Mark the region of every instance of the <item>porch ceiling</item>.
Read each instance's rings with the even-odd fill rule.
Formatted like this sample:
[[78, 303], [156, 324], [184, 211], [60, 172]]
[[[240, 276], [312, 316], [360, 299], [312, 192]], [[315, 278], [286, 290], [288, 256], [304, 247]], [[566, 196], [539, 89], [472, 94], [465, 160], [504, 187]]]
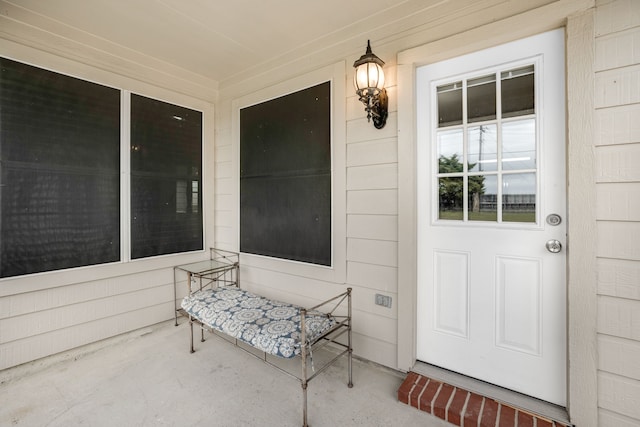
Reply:
[[[4, 33], [10, 34], [10, 24], [20, 22], [36, 28], [55, 39], [61, 50], [73, 51], [73, 45], [79, 43], [114, 57], [147, 62], [155, 67], [166, 65], [164, 72], [175, 75], [182, 74], [224, 85], [225, 81], [240, 79], [323, 50], [339, 46], [339, 51], [350, 55], [357, 46], [364, 50], [368, 37], [390, 37], [409, 33], [445, 17], [468, 16], [488, 8], [500, 8], [505, 0], [288, 0], [88, 0], [0, 0], [0, 17], [6, 24]], [[536, 4], [550, 1], [536, 0]]]

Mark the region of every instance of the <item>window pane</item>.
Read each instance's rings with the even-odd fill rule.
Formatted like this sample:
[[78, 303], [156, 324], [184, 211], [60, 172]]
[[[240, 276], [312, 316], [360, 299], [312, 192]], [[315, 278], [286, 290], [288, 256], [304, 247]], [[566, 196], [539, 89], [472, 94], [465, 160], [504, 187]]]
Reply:
[[526, 67], [512, 70], [501, 73], [502, 97], [501, 95], [502, 107], [502, 117], [504, 118], [530, 114], [534, 114], [535, 110], [534, 73], [534, 65]]
[[120, 91], [6, 59], [0, 59], [0, 278], [115, 261], [120, 260]]
[[469, 128], [468, 133], [468, 170], [472, 172], [483, 171], [493, 171], [497, 170], [497, 138], [496, 125], [482, 125]]
[[444, 177], [439, 179], [439, 214], [438, 218], [442, 220], [463, 220], [463, 177]]
[[523, 174], [509, 174], [503, 176], [503, 193], [502, 197], [503, 221], [508, 222], [536, 222], [535, 212], [536, 210], [536, 176], [533, 172]]
[[503, 170], [511, 170], [532, 169], [536, 169], [536, 146], [535, 123], [534, 119], [521, 120], [502, 124], [503, 143], [502, 150], [502, 166]]
[[328, 266], [332, 265], [331, 104], [331, 82], [324, 83], [249, 107], [240, 110], [240, 248], [241, 252]]
[[469, 80], [467, 83], [467, 115], [469, 123], [494, 119], [496, 118], [496, 86], [495, 75], [491, 75]]
[[460, 128], [456, 130], [439, 131], [437, 135], [437, 154], [439, 165], [438, 169], [440, 173], [454, 173], [463, 171], [463, 132]]
[[468, 219], [471, 221], [497, 221], [497, 175], [477, 175], [468, 177], [468, 210], [469, 208]]
[[437, 89], [438, 117], [438, 127], [443, 127], [462, 124], [462, 82], [456, 82], [456, 83], [440, 86]]
[[201, 188], [202, 140], [202, 113], [160, 101], [132, 94], [131, 101], [131, 258], [138, 258], [203, 249], [201, 198], [199, 192], [196, 199], [187, 195], [189, 183], [197, 182]]

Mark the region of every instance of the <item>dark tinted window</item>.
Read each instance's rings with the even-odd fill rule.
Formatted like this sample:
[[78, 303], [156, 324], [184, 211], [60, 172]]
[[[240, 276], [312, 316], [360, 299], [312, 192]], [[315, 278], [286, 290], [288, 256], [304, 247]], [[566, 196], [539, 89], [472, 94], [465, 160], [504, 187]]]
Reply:
[[0, 276], [5, 277], [117, 261], [120, 256], [120, 90], [114, 89], [6, 59], [0, 58]]
[[151, 256], [199, 250], [203, 248], [203, 234], [201, 180], [202, 156], [202, 113], [197, 111], [137, 95], [131, 96], [131, 255], [133, 259]]

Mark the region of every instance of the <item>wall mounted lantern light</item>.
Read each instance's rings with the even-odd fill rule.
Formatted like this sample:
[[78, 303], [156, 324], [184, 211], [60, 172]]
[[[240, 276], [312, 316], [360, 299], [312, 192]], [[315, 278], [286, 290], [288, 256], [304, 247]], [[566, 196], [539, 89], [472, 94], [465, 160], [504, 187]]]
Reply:
[[368, 121], [373, 120], [375, 128], [380, 129], [385, 126], [388, 113], [388, 99], [386, 91], [384, 87], [384, 73], [382, 69], [384, 62], [372, 52], [369, 40], [368, 42], [366, 53], [354, 62], [355, 73], [354, 78], [354, 85], [359, 99], [365, 106]]

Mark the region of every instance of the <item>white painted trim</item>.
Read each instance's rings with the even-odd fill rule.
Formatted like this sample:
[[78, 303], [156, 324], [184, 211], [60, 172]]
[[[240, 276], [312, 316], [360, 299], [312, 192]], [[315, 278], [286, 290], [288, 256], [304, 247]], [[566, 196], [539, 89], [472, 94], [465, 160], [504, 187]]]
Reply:
[[130, 157], [131, 135], [131, 92], [126, 90], [121, 90], [121, 99], [120, 112], [121, 116], [120, 143], [120, 194], [121, 210], [120, 219], [121, 223], [120, 250], [120, 258], [121, 262], [126, 262], [130, 260], [131, 248], [131, 239], [130, 235], [131, 229], [131, 193], [130, 189], [131, 179]]
[[240, 187], [239, 171], [240, 141], [240, 109], [331, 80], [332, 166], [332, 267], [318, 266], [310, 264], [247, 254], [241, 254], [241, 265], [250, 266], [275, 271], [285, 271], [295, 275], [337, 283], [344, 283], [346, 279], [346, 129], [346, 114], [345, 61], [334, 64], [239, 98], [232, 101], [232, 165], [233, 197], [233, 250], [239, 251]]
[[567, 133], [567, 179], [569, 183], [567, 197], [568, 211], [567, 238], [569, 250], [567, 264], [568, 286], [567, 292], [568, 298], [568, 410], [573, 424], [588, 427], [598, 425], [597, 330], [597, 274], [596, 251], [597, 242], [596, 223], [596, 190], [595, 181], [596, 173], [594, 143], [595, 111], [594, 69], [595, 53], [595, 11], [592, 9], [584, 13], [568, 19], [567, 28]]

